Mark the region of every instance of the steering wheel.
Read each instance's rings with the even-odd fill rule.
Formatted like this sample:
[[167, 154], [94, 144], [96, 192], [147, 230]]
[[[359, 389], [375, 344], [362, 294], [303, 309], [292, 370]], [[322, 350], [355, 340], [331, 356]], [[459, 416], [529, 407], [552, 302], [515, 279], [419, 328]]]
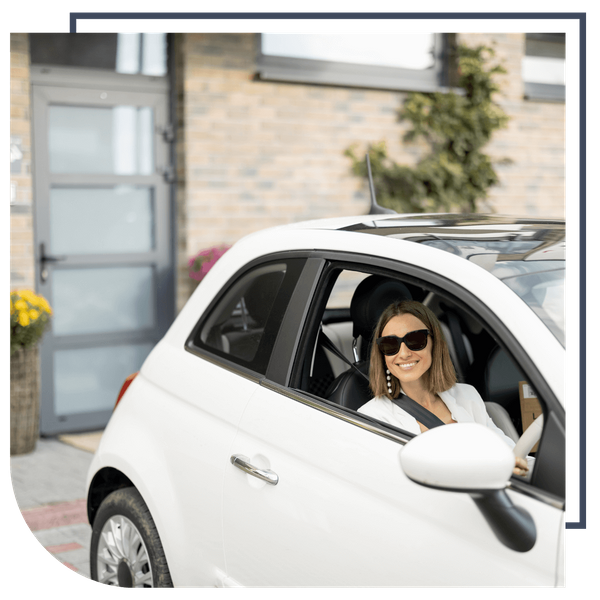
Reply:
[[[540, 440], [543, 428], [543, 413], [534, 420], [521, 436], [514, 447], [513, 452], [516, 457], [526, 460], [529, 453], [535, 444]], [[529, 477], [530, 473], [524, 477]]]

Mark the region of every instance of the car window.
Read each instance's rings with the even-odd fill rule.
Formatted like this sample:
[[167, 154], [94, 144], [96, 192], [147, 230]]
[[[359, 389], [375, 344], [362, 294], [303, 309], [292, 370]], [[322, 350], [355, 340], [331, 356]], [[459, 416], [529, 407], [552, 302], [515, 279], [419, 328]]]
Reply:
[[349, 270], [342, 270], [337, 277], [333, 288], [327, 302], [326, 309], [349, 309], [353, 293], [356, 288], [361, 281], [368, 277], [367, 273]]
[[565, 241], [547, 243], [537, 240], [506, 240], [500, 241], [445, 239], [443, 240], [424, 240], [423, 244], [452, 253], [475, 263], [489, 271], [515, 292], [525, 301], [564, 347], [565, 343], [564, 298], [565, 268]]
[[563, 264], [559, 268], [515, 275], [505, 277], [501, 280], [522, 298], [528, 304], [555, 336], [564, 348], [565, 344], [564, 292], [565, 276], [565, 268]]
[[193, 339], [194, 344], [200, 348], [264, 374], [286, 308], [296, 283], [304, 261], [298, 258], [284, 262], [269, 263], [257, 267], [237, 278], [221, 297], [202, 322]]
[[[426, 304], [439, 319], [457, 375], [458, 382], [472, 385], [486, 403], [486, 410], [496, 425], [509, 437], [516, 441], [531, 422], [546, 409], [544, 399], [532, 386], [532, 381], [503, 345], [499, 345], [499, 338], [474, 311], [442, 290], [435, 289], [426, 281], [404, 278], [393, 272], [386, 276], [380, 273], [372, 274], [358, 269], [370, 267], [357, 265], [357, 269], [336, 268], [333, 262], [321, 280], [320, 301], [315, 307], [318, 316], [310, 321], [314, 330], [304, 332], [309, 342], [304, 345], [305, 351], [297, 356], [297, 378], [291, 384], [295, 388], [337, 405], [345, 411], [356, 411], [373, 397], [367, 381], [358, 371], [369, 376], [369, 358], [372, 331], [381, 312], [368, 308], [378, 293], [376, 284], [389, 287], [381, 296], [384, 308], [394, 300], [387, 295], [408, 294], [410, 298]], [[539, 486], [553, 492], [561, 487], [546, 477], [549, 483], [538, 478]], [[531, 293], [543, 294], [542, 281]], [[536, 456], [537, 446], [531, 450], [531, 456]], [[337, 353], [331, 350], [330, 343], [337, 349]]]

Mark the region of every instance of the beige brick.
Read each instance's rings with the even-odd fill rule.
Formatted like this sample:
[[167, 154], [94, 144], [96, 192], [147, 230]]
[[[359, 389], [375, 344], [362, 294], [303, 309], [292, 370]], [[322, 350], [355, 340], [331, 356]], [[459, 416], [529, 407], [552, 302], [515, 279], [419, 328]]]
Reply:
[[[350, 161], [342, 154], [347, 147], [356, 143], [359, 156], [368, 143], [385, 139], [391, 156], [405, 164], [414, 164], [427, 147], [423, 142], [406, 146], [401, 139], [408, 125], [397, 121], [397, 112], [406, 93], [272, 82], [252, 81], [255, 40], [253, 35], [185, 34], [178, 36], [178, 60], [184, 65], [179, 87], [184, 99], [179, 113], [185, 115], [184, 134], [180, 139], [180, 172], [186, 187], [178, 200], [186, 206], [180, 217], [180, 263], [185, 265], [188, 251], [224, 241], [231, 242], [256, 229], [301, 219], [363, 212], [369, 204], [367, 184], [350, 174]], [[508, 128], [497, 133], [486, 151], [498, 159], [509, 156], [515, 161], [512, 166], [498, 166], [500, 185], [493, 189], [483, 207], [500, 212], [562, 216], [564, 209], [564, 105], [524, 102], [519, 74], [524, 47], [524, 34], [466, 34], [460, 37], [472, 43], [495, 43], [497, 56], [511, 72], [502, 78], [503, 93], [497, 98], [511, 118]], [[182, 302], [190, 285], [179, 273], [178, 303]], [[208, 49], [219, 56], [205, 55]]]

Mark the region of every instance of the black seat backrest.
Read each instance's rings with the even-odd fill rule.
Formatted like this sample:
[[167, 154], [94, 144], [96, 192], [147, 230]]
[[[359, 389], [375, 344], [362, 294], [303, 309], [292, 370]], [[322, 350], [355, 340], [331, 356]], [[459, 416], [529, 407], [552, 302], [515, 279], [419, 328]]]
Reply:
[[519, 381], [523, 380], [523, 376], [509, 356], [505, 351], [497, 345], [491, 352], [486, 365], [484, 381], [485, 389], [484, 393], [486, 402], [494, 402], [504, 407], [509, 414], [518, 431], [521, 431], [521, 416], [519, 386]]
[[444, 311], [439, 317], [440, 325], [448, 346], [449, 353], [456, 372], [458, 383], [467, 383], [469, 370], [474, 359], [471, 345], [463, 323], [457, 312], [442, 304], [441, 307]]

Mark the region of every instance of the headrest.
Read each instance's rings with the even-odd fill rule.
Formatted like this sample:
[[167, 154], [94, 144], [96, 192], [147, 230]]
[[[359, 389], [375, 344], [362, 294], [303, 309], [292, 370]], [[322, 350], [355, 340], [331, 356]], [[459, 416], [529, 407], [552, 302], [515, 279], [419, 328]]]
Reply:
[[250, 285], [244, 295], [244, 299], [246, 307], [249, 313], [259, 326], [264, 326], [270, 313], [272, 307], [276, 296], [285, 274], [282, 270], [274, 272], [266, 273], [255, 278]]
[[398, 281], [379, 275], [373, 275], [363, 280], [357, 287], [352, 298], [350, 309], [353, 326], [353, 335], [355, 339], [361, 336], [368, 342], [383, 311], [391, 304], [396, 301], [411, 300], [412, 296], [406, 285]]

